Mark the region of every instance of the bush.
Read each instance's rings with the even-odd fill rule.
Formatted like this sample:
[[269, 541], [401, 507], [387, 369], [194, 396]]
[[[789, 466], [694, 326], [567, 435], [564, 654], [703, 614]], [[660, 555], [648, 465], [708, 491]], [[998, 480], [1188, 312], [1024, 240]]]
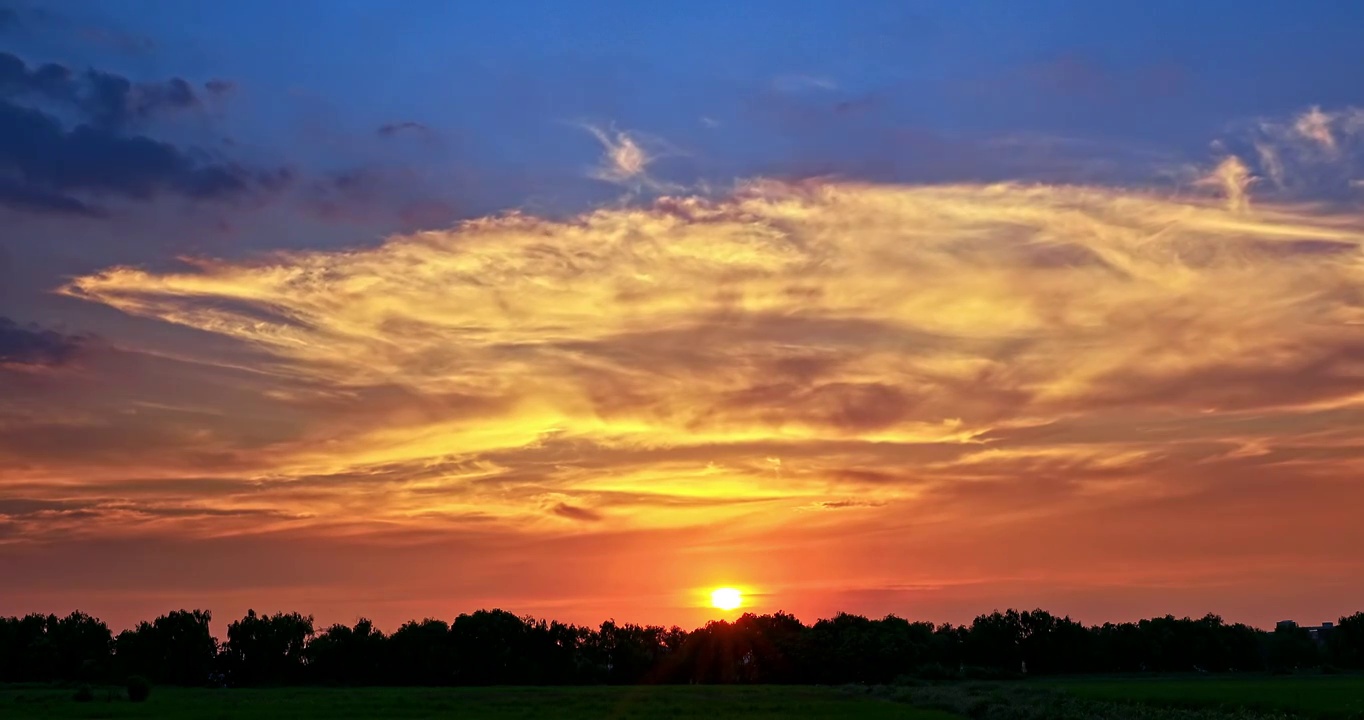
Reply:
[[90, 702], [94, 700], [94, 693], [92, 688], [88, 685], [81, 685], [75, 692], [73, 695], [73, 700], [77, 702]]
[[151, 684], [147, 679], [141, 676], [133, 676], [127, 679], [126, 687], [128, 699], [133, 702], [141, 702], [146, 700], [149, 696], [151, 689]]

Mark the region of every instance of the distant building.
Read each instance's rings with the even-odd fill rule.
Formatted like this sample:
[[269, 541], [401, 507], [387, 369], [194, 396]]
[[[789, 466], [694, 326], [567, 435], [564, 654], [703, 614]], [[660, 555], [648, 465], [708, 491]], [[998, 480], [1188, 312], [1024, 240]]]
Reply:
[[1324, 643], [1334, 629], [1334, 623], [1330, 622], [1323, 622], [1320, 626], [1306, 628], [1310, 636], [1319, 643]]
[[[1302, 627], [1314, 641], [1320, 644], [1324, 644], [1331, 633], [1334, 629], [1334, 623], [1330, 622], [1324, 622], [1317, 626], [1312, 626]], [[1276, 629], [1295, 629], [1300, 627], [1295, 621], [1289, 620], [1283, 620], [1276, 623]]]

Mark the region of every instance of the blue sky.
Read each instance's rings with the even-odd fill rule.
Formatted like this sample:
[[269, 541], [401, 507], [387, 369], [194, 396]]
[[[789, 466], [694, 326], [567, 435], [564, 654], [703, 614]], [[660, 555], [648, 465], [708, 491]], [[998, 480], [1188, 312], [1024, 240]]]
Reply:
[[[832, 174], [930, 182], [1087, 171], [941, 154], [943, 145], [1028, 135], [1103, 144], [1085, 155], [1143, 152], [1203, 163], [1210, 143], [1237, 123], [1359, 101], [1364, 49], [1356, 40], [1364, 9], [1350, 2], [1271, 3], [905, 2], [588, 3], [298, 2], [185, 3], [141, 0], [42, 5], [8, 2], [12, 21], [0, 45], [30, 63], [53, 62], [116, 73], [135, 81], [223, 79], [234, 90], [200, 117], [159, 118], [144, 130], [248, 162], [295, 169], [302, 183], [326, 174], [381, 167], [404, 178], [377, 205], [428, 203], [427, 223], [509, 208], [572, 213], [611, 198], [614, 190], [585, 177], [602, 150], [582, 126], [593, 123], [651, 136], [669, 150], [654, 171], [687, 186], [757, 175]], [[367, 238], [406, 226], [389, 206], [349, 232]], [[380, 139], [375, 130], [392, 123], [419, 123], [425, 130]], [[289, 244], [314, 242], [315, 233], [291, 225], [307, 219], [291, 218]], [[350, 233], [332, 228], [315, 242], [334, 242]]]

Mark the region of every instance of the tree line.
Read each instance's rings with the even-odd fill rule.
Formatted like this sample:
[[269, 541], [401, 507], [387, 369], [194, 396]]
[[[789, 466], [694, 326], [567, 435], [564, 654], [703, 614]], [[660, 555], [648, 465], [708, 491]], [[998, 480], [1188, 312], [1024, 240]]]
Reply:
[[443, 685], [653, 683], [886, 683], [913, 677], [936, 679], [1075, 673], [1281, 671], [1303, 668], [1364, 669], [1364, 612], [1341, 618], [1330, 630], [1315, 633], [1287, 623], [1266, 631], [1210, 615], [1198, 619], [1166, 617], [1090, 626], [1040, 610], [993, 612], [965, 625], [914, 622], [891, 615], [878, 620], [845, 613], [807, 625], [790, 614], [744, 615], [733, 621], [715, 621], [693, 630], [607, 621], [595, 628], [520, 616], [501, 610], [482, 610], [447, 621], [435, 619], [408, 622], [388, 635], [366, 620], [318, 629], [312, 617], [296, 613], [258, 614], [253, 611], [228, 625], [225, 641], [212, 636], [208, 610], [177, 610], [114, 635], [105, 623], [86, 614], [0, 617], [0, 682], [99, 682], [141, 676], [160, 684], [238, 686], [310, 684], [373, 685]]

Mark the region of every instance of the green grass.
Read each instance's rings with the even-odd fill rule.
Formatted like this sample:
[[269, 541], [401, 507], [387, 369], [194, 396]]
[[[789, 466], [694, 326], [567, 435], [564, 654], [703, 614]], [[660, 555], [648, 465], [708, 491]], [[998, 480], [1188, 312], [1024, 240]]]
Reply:
[[1242, 708], [1278, 711], [1313, 717], [1334, 718], [1364, 718], [1364, 677], [1353, 675], [1306, 675], [1302, 676], [1255, 676], [1233, 677], [1094, 679], [1048, 681], [1047, 685], [1079, 698], [1090, 700], [1130, 702], [1171, 707]]
[[[775, 720], [779, 719], [920, 720], [952, 720], [947, 713], [920, 709], [857, 692], [826, 688], [762, 686], [709, 687], [689, 686], [533, 688], [299, 688], [214, 690], [155, 687], [146, 703], [129, 703], [118, 689], [96, 688], [94, 702], [80, 703], [72, 700], [73, 688], [0, 687], [0, 718], [117, 718], [229, 720], [238, 719], [338, 720], [356, 718], [446, 718], [464, 720], [646, 720]], [[106, 699], [112, 692], [118, 699]]]
[[83, 703], [71, 699], [75, 689], [40, 686], [0, 686], [0, 719], [43, 718], [247, 719], [338, 720], [365, 718], [446, 718], [464, 720], [775, 720], [779, 719], [918, 720], [1093, 720], [1364, 720], [1364, 676], [1244, 676], [1050, 679], [876, 688], [838, 688], [761, 686], [544, 687], [532, 688], [294, 688], [217, 690], [156, 687], [147, 703], [129, 703], [119, 688], [95, 687], [95, 701]]

